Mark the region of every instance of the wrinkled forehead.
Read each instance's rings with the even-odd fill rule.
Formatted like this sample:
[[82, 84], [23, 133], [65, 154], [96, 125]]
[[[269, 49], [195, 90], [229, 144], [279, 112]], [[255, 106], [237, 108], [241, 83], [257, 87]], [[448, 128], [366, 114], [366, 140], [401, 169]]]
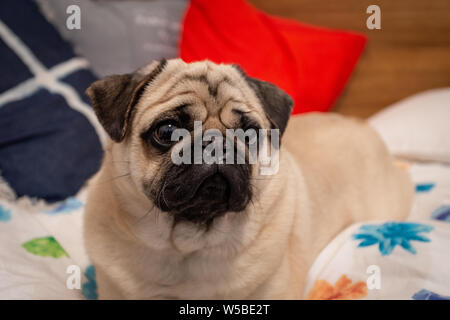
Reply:
[[[220, 113], [228, 109], [232, 109], [247, 113], [254, 113], [258, 118], [262, 115], [258, 110], [258, 99], [250, 88], [238, 69], [230, 65], [217, 64], [207, 61], [192, 63], [186, 63], [179, 59], [169, 61], [151, 83], [147, 85], [137, 106], [137, 118], [147, 121], [161, 113], [178, 107], [182, 105], [192, 105], [191, 111], [201, 113], [200, 118], [215, 116], [220, 117]], [[150, 73], [159, 66], [152, 64], [144, 68], [140, 72]]]

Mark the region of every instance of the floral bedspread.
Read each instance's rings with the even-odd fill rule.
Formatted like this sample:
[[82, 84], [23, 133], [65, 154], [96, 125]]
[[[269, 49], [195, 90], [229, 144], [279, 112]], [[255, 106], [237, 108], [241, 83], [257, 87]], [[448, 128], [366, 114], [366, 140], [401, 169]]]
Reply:
[[96, 299], [95, 271], [89, 263], [83, 246], [82, 229], [82, 217], [86, 191], [82, 190], [76, 197], [71, 197], [62, 202], [49, 206], [42, 203], [32, 203], [29, 199], [11, 200], [0, 198], [0, 239], [1, 243], [0, 256], [0, 299]]
[[450, 166], [433, 163], [413, 163], [401, 162], [402, 167], [409, 171], [416, 187], [416, 193], [413, 206], [408, 220], [403, 222], [394, 221], [376, 222], [368, 222], [352, 225], [336, 237], [321, 253], [310, 270], [304, 297], [310, 299], [396, 299], [439, 300], [450, 299]]
[[[373, 222], [352, 225], [336, 237], [319, 255], [309, 272], [305, 293], [306, 299], [450, 299], [450, 166], [436, 164], [402, 163], [403, 167], [410, 172], [416, 187], [416, 196], [408, 221], [402, 222], [389, 221]], [[84, 250], [82, 235], [82, 217], [87, 190], [83, 190], [76, 196], [51, 206], [33, 203], [28, 200], [11, 200], [0, 196], [0, 299], [96, 299], [95, 269], [90, 265]]]

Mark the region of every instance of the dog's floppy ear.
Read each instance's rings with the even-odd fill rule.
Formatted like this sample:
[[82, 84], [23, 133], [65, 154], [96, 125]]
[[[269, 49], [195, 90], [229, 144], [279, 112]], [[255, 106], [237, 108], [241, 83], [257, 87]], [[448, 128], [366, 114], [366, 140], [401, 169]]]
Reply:
[[95, 112], [100, 122], [113, 141], [117, 142], [121, 142], [126, 135], [128, 127], [134, 107], [137, 103], [142, 95], [146, 85], [152, 81], [163, 69], [166, 64], [166, 60], [162, 60], [153, 71], [146, 75], [141, 74], [137, 72], [129, 74], [119, 75], [113, 75], [97, 81], [92, 84], [86, 91], [86, 93], [90, 99]]
[[273, 127], [280, 130], [280, 135], [282, 135], [286, 128], [293, 106], [293, 100], [288, 94], [274, 84], [253, 78], [247, 76], [240, 66], [234, 64], [233, 66], [237, 69], [246, 80], [249, 85], [254, 91], [259, 99], [270, 122], [272, 123]]
[[247, 77], [247, 81], [255, 92], [261, 102], [267, 117], [275, 128], [280, 130], [280, 135], [282, 135], [286, 128], [293, 106], [293, 100], [287, 93], [273, 84], [253, 78]]

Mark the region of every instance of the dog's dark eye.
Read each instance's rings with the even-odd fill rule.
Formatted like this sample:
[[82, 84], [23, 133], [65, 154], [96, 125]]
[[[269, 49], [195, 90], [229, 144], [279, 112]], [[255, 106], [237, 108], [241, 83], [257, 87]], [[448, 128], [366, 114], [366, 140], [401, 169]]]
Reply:
[[178, 124], [174, 121], [167, 121], [157, 125], [154, 131], [154, 136], [156, 141], [160, 144], [164, 146], [168, 146], [175, 142], [171, 140], [172, 135], [175, 130], [178, 129]]
[[257, 142], [258, 140], [258, 136], [260, 128], [261, 129], [258, 124], [257, 124], [252, 121], [248, 120], [243, 123], [243, 129], [246, 134], [244, 142], [248, 144], [253, 144]]

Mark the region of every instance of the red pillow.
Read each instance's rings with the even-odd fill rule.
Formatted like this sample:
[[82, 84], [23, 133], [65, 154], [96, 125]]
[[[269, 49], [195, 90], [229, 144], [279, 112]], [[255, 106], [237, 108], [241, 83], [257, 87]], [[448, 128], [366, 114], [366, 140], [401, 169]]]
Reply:
[[255, 9], [243, 0], [191, 0], [190, 4], [184, 19], [182, 36], [180, 44], [180, 57], [187, 62], [208, 59], [217, 63], [238, 63], [250, 76], [271, 82], [278, 85], [292, 96], [295, 102], [293, 113], [312, 111], [326, 111], [330, 109], [344, 87], [366, 43], [366, 36], [351, 32], [330, 30], [268, 15]]

